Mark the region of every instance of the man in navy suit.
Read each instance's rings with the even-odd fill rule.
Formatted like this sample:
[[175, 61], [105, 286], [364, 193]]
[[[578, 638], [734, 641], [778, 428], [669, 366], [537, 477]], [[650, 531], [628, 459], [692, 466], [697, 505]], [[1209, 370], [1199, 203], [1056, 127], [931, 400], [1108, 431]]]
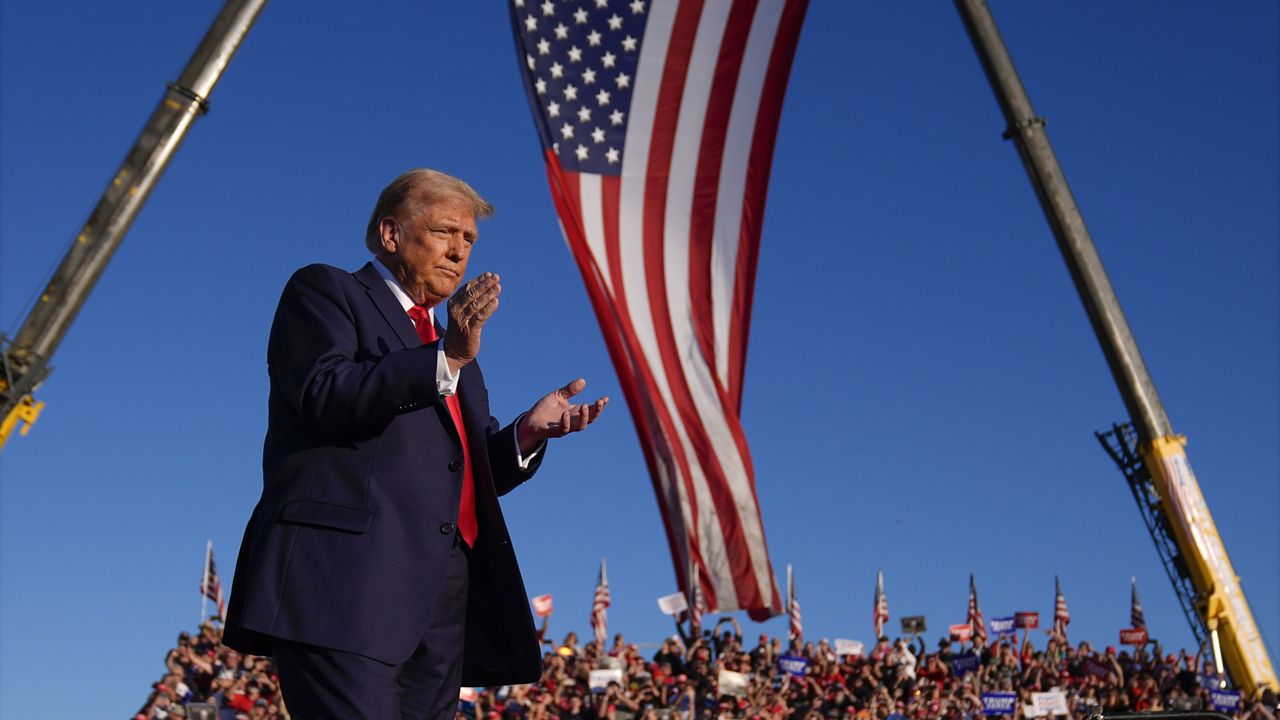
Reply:
[[[245, 533], [236, 569], [223, 642], [239, 651], [275, 657], [285, 701], [295, 719], [454, 718], [459, 686], [534, 683], [541, 675], [540, 653], [524, 587], [497, 498], [529, 479], [545, 455], [546, 440], [586, 428], [608, 403], [572, 404], [586, 383], [580, 378], [542, 398], [514, 422], [503, 428], [489, 415], [487, 393], [476, 359], [484, 326], [499, 304], [499, 277], [488, 272], [462, 284], [479, 219], [492, 215], [492, 206], [461, 180], [433, 170], [413, 170], [384, 188], [369, 222], [365, 243], [376, 259], [354, 273], [318, 264], [297, 271], [283, 290], [268, 342], [269, 421], [264, 450], [264, 488]], [[432, 309], [449, 297], [447, 331], [436, 324]]]

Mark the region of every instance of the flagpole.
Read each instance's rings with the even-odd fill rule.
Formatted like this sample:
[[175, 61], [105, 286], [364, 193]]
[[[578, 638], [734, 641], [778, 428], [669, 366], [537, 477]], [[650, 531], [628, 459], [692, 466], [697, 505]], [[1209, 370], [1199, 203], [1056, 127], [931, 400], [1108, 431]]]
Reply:
[[197, 625], [198, 628], [205, 620], [207, 609], [207, 594], [206, 590], [208, 585], [210, 563], [212, 548], [212, 541], [210, 538], [207, 543], [206, 552], [202, 574], [202, 579], [200, 587], [201, 605], [200, 616]]

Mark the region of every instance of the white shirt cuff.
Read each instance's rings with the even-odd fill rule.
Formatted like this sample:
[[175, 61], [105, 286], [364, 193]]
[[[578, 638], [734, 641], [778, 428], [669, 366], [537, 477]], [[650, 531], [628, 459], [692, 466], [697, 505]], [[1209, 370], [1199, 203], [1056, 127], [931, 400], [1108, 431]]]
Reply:
[[456, 393], [460, 373], [453, 372], [446, 358], [443, 343], [441, 340], [438, 350], [436, 380], [438, 392], [443, 397], [449, 397]]
[[545, 443], [539, 445], [537, 449], [531, 451], [527, 457], [522, 454], [520, 449], [519, 432], [520, 423], [526, 413], [524, 413], [515, 420], [513, 431], [513, 436], [515, 444], [515, 453], [518, 465], [522, 471], [527, 471], [531, 463], [539, 454]]

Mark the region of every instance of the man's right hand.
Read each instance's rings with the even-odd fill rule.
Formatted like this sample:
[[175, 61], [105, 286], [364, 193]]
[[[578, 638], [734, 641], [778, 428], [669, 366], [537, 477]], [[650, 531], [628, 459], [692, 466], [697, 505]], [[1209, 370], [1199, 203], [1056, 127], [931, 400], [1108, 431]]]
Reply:
[[462, 285], [449, 300], [448, 307], [449, 321], [444, 340], [444, 351], [451, 370], [455, 373], [475, 359], [479, 351], [483, 326], [498, 306], [501, 289], [498, 275], [486, 272]]

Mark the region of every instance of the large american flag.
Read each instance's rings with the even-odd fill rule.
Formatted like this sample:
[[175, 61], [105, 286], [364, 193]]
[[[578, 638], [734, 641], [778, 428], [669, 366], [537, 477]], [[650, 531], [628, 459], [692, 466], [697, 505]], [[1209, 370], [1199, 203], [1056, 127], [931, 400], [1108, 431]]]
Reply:
[[220, 618], [225, 620], [225, 604], [221, 581], [217, 571], [210, 542], [207, 547], [206, 558], [199, 590], [203, 597], [216, 603]]
[[808, 0], [511, 0], [510, 9], [519, 61], [545, 160], [551, 191], [565, 237], [579, 269], [617, 372], [643, 447], [681, 589], [700, 583], [708, 611], [747, 610], [759, 620], [782, 611], [758, 507], [751, 459], [739, 415], [763, 208], [782, 99]]
[[787, 608], [789, 619], [789, 629], [788, 633], [789, 639], [797, 643], [803, 641], [803, 628], [800, 605], [796, 594], [792, 567], [788, 564], [787, 571]]
[[595, 588], [589, 624], [593, 627], [598, 652], [602, 654], [606, 651], [607, 627], [607, 608], [611, 605], [610, 593], [607, 579], [605, 559], [602, 558], [599, 571], [598, 580]]
[[984, 618], [982, 613], [979, 607], [974, 578], [972, 574], [970, 576], [967, 621], [971, 629], [971, 639], [975, 641], [980, 639], [985, 643], [987, 636]]
[[890, 618], [883, 583], [883, 571], [878, 569], [875, 592], [873, 603], [873, 621], [875, 629], [875, 638], [877, 639], [884, 637], [884, 627]]
[[1136, 576], [1131, 579], [1131, 612], [1130, 627], [1135, 628], [1146, 628], [1144, 613], [1139, 600], [1138, 592], [1136, 588]]
[[1065, 642], [1067, 638], [1066, 628], [1070, 621], [1070, 616], [1059, 578], [1055, 575], [1055, 588], [1054, 630]]

